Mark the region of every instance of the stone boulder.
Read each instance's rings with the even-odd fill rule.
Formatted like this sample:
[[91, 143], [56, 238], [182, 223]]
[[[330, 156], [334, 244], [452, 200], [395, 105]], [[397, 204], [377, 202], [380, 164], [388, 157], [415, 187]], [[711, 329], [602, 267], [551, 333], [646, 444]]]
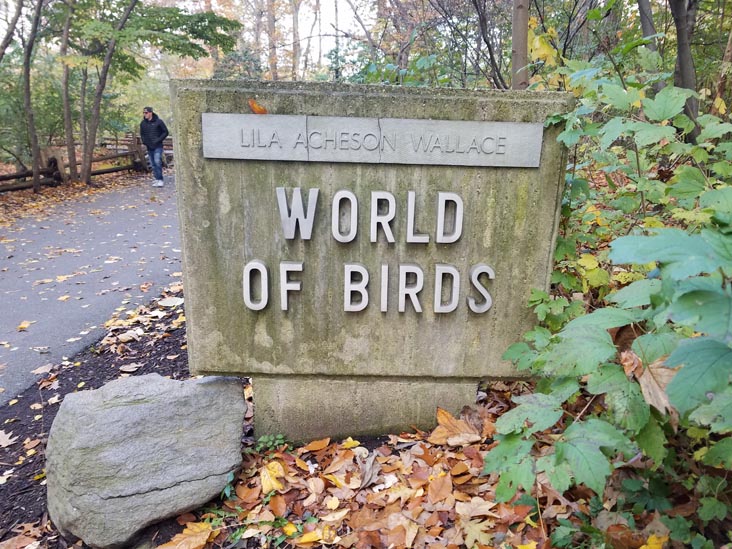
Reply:
[[73, 534], [92, 547], [113, 548], [129, 544], [140, 530], [163, 519], [194, 509], [217, 496], [227, 484], [228, 476], [241, 464], [241, 442], [245, 405], [241, 383], [238, 379], [214, 377], [184, 381], [175, 381], [154, 374], [116, 380], [97, 390], [68, 394], [63, 402], [51, 428], [47, 447], [48, 509], [53, 521], [63, 535]]

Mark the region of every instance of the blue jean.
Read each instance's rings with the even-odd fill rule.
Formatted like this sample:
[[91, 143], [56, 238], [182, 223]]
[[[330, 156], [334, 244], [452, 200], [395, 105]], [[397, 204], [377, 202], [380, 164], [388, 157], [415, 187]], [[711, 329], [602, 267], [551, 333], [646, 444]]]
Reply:
[[164, 150], [162, 146], [152, 149], [148, 148], [148, 153], [153, 173], [155, 179], [162, 181], [163, 177], [162, 157]]

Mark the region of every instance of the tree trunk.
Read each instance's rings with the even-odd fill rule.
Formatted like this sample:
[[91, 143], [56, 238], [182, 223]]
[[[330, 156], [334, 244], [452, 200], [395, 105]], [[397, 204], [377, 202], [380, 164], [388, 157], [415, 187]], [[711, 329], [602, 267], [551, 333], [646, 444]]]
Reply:
[[[637, 0], [639, 11], [643, 37], [649, 37], [657, 34], [654, 23], [650, 0]], [[657, 51], [657, 45], [655, 37], [647, 46], [650, 50]]]
[[276, 17], [275, 11], [276, 9], [276, 5], [275, 0], [267, 0], [267, 24], [268, 46], [268, 61], [270, 76], [270, 80], [277, 81], [279, 78], [278, 72], [277, 51], [277, 40]]
[[724, 94], [728, 84], [729, 76], [732, 71], [732, 30], [731, 28], [720, 68], [720, 73], [715, 88], [715, 100], [712, 107], [712, 114], [717, 115], [722, 114], [717, 106], [719, 102], [718, 100], [722, 100]]
[[82, 75], [79, 100], [80, 110], [79, 121], [81, 137], [82, 164], [83, 166], [83, 160], [86, 153], [88, 140], [87, 104], [86, 99], [88, 80], [88, 67], [84, 67], [82, 70]]
[[512, 43], [511, 70], [512, 74], [511, 87], [514, 91], [528, 88], [528, 34], [529, 12], [528, 0], [513, 0], [512, 21]]
[[6, 34], [3, 40], [0, 44], [0, 62], [2, 62], [5, 52], [12, 41], [16, 26], [18, 21], [21, 14], [23, 2], [20, 0], [16, 0], [16, 8], [14, 13], [11, 19], [8, 23]]
[[291, 77], [293, 81], [298, 80], [301, 55], [301, 49], [299, 29], [299, 13], [301, 2], [301, 0], [291, 0], [292, 16], [292, 66]]
[[[676, 86], [696, 91], [696, 75], [694, 63], [691, 50], [691, 33], [694, 25], [690, 25], [689, 16], [689, 11], [687, 7], [687, 0], [669, 0], [669, 5], [675, 24], [677, 35], [677, 45], [676, 68], [674, 82]], [[695, 98], [689, 98], [686, 103], [685, 112], [692, 120], [696, 120], [698, 113], [698, 100]]]
[[[65, 137], [69, 167], [69, 176], [71, 181], [78, 181], [78, 173], [77, 169], [75, 141], [73, 130], [73, 123], [69, 90], [70, 68], [66, 62], [63, 62], [62, 83], [62, 96], [64, 120]], [[74, 9], [73, 3], [70, 3], [64, 24], [60, 53], [62, 57], [67, 55], [71, 20]]]
[[[83, 159], [81, 176], [83, 181], [88, 184], [91, 184], [91, 168], [95, 143], [100, 120], [101, 105], [109, 71], [114, 53], [116, 48], [117, 40], [116, 35], [107, 43], [107, 50], [102, 65], [95, 91], [89, 123], [89, 130]], [[117, 34], [124, 29], [131, 14], [139, 0], [130, 0], [115, 29]]]
[[24, 50], [23, 69], [23, 83], [24, 105], [28, 132], [31, 148], [33, 179], [33, 187], [34, 193], [40, 192], [40, 150], [35, 123], [31, 94], [31, 68], [33, 52], [38, 32], [40, 21], [41, 12], [44, 0], [36, 0], [34, 6], [31, 27]]

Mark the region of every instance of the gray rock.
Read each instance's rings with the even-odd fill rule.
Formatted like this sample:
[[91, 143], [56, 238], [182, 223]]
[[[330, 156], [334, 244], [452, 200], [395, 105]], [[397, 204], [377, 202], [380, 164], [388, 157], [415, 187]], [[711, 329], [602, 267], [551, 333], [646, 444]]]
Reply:
[[195, 508], [217, 496], [226, 485], [228, 476], [241, 464], [241, 439], [245, 405], [240, 381], [232, 378], [207, 378], [185, 381], [170, 380], [154, 374], [116, 380], [97, 390], [66, 395], [51, 429], [47, 447], [48, 506], [51, 518], [63, 535], [72, 534], [91, 546], [101, 548], [121, 547], [131, 542], [136, 534], [148, 525]]

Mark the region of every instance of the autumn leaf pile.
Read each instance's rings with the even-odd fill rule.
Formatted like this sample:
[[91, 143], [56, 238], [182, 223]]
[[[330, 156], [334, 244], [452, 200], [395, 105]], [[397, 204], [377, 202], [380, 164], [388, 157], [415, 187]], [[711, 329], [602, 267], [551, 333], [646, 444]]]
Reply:
[[[352, 438], [336, 443], [326, 439], [314, 441], [292, 452], [283, 447], [270, 452], [248, 455], [229, 499], [225, 500], [220, 508], [203, 514], [204, 523], [190, 523], [185, 530], [163, 548], [202, 546], [211, 539], [230, 537], [237, 539], [255, 538], [263, 545], [278, 538], [300, 548], [327, 544], [336, 547], [432, 547], [491, 546], [502, 543], [512, 547], [535, 548], [546, 536], [536, 518], [536, 508], [525, 504], [497, 504], [493, 497], [495, 478], [481, 476], [483, 458], [490, 445], [482, 442], [494, 432], [492, 416], [482, 408], [465, 419], [456, 419], [444, 410], [438, 410], [438, 427], [431, 433], [420, 432], [389, 437], [389, 442], [371, 451]], [[205, 524], [211, 525], [204, 536]]]

